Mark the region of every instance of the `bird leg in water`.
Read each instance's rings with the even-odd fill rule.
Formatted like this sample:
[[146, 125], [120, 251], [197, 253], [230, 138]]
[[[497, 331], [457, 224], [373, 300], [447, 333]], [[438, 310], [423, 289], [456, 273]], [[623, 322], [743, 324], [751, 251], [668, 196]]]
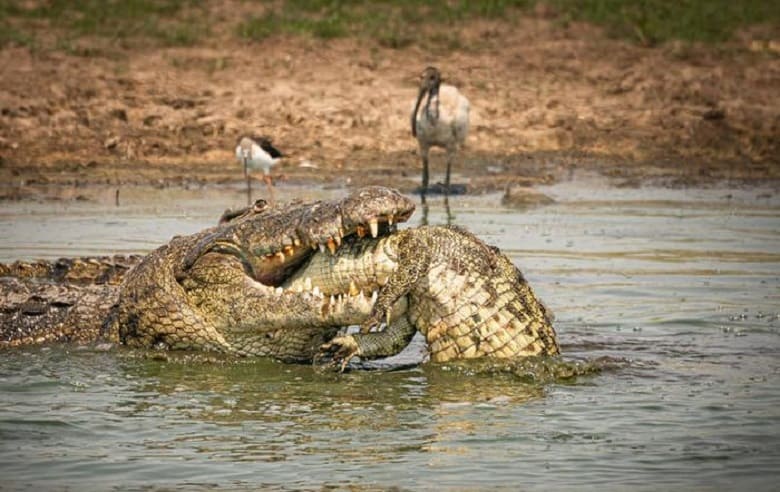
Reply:
[[455, 153], [455, 149], [451, 148], [447, 148], [446, 153], [446, 165], [445, 188], [445, 194], [449, 195], [450, 187], [450, 182], [451, 166], [454, 159]]
[[427, 193], [429, 182], [429, 148], [421, 148], [422, 166], [423, 164], [422, 175], [422, 179], [421, 194], [424, 198]]
[[275, 200], [273, 184], [272, 176], [268, 174], [264, 174], [263, 180], [266, 184], [269, 194], [269, 202], [273, 207], [275, 204]]

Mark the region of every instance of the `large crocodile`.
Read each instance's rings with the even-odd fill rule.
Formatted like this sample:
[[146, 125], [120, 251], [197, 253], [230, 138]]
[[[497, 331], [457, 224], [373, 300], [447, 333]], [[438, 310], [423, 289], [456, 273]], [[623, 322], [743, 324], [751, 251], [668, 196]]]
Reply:
[[[556, 355], [559, 351], [551, 314], [536, 297], [519, 269], [496, 248], [487, 245], [472, 234], [458, 227], [425, 226], [401, 231], [382, 238], [346, 242], [334, 255], [312, 257], [308, 265], [294, 274], [288, 284], [296, 287], [302, 279], [313, 278], [327, 282], [316, 285], [324, 293], [381, 289], [370, 314], [362, 324], [361, 333], [336, 337], [322, 348], [324, 353], [345, 364], [351, 357], [374, 358], [394, 355], [407, 345], [417, 329], [425, 336], [431, 360], [436, 362], [483, 357], [505, 358], [538, 355]], [[392, 308], [400, 299], [408, 302], [406, 307], [391, 315]], [[384, 330], [369, 333], [370, 329], [377, 327], [384, 321], [386, 325]]]
[[[56, 268], [40, 264], [36, 267], [5, 267], [7, 271], [23, 278], [5, 278], [0, 286], [4, 292], [0, 299], [0, 345], [15, 345], [62, 340], [89, 340], [103, 338], [135, 346], [161, 345], [172, 348], [207, 349], [246, 355], [271, 355], [282, 359], [309, 360], [320, 345], [333, 336], [341, 326], [360, 323], [371, 309], [371, 299], [361, 296], [332, 298], [313, 290], [283, 289], [280, 284], [311, 256], [326, 250], [333, 252], [344, 239], [356, 234], [388, 232], [396, 222], [406, 220], [414, 210], [413, 203], [395, 190], [368, 186], [336, 202], [295, 203], [285, 207], [271, 208], [262, 203], [239, 214], [229, 214], [220, 225], [190, 236], [177, 237], [148, 255], [125, 275], [120, 288], [111, 284], [39, 283], [24, 277], [55, 277]], [[101, 261], [80, 262], [92, 265]]]
[[64, 258], [54, 261], [18, 261], [8, 264], [0, 264], [0, 346], [15, 346], [54, 342], [89, 342], [103, 337], [105, 321], [108, 313], [118, 298], [119, 286], [126, 272], [141, 261], [143, 257], [138, 254], [77, 258]]

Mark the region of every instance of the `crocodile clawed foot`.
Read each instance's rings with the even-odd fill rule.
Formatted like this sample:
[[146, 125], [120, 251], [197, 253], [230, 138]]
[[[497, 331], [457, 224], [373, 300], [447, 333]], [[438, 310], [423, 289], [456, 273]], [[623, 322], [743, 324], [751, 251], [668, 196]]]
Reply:
[[356, 356], [360, 355], [360, 351], [356, 341], [350, 334], [346, 336], [340, 336], [321, 346], [319, 352], [315, 358], [315, 364], [319, 361], [326, 360], [330, 366], [339, 366], [339, 372], [343, 372], [351, 359]]
[[387, 310], [384, 314], [384, 316], [379, 312], [371, 314], [360, 326], [360, 333], [365, 334], [370, 332], [375, 329], [378, 329], [381, 325], [383, 321], [386, 323], [386, 327], [390, 325], [391, 315], [391, 311]]

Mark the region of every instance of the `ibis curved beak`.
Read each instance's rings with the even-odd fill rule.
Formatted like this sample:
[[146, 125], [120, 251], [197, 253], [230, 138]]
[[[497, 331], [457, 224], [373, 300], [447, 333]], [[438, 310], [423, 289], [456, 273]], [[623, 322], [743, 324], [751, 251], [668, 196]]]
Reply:
[[427, 90], [425, 87], [421, 87], [419, 91], [418, 95], [413, 111], [411, 115], [411, 124], [412, 136], [416, 138], [416, 125], [417, 115], [423, 98]]

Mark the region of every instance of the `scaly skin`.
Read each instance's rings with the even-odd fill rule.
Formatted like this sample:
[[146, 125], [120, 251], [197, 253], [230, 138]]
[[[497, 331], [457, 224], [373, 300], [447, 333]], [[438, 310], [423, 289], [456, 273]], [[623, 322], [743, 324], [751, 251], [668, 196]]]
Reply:
[[[284, 290], [280, 284], [318, 249], [334, 251], [346, 235], [384, 228], [388, 222], [405, 220], [414, 211], [413, 203], [395, 191], [378, 187], [363, 188], [340, 201], [297, 204], [272, 209], [261, 203], [242, 212], [226, 214], [221, 225], [190, 236], [176, 238], [147, 256], [125, 276], [114, 308], [92, 302], [95, 293], [68, 287], [84, 297], [65, 311], [82, 307], [91, 313], [93, 324], [102, 328], [90, 332], [134, 346], [163, 345], [167, 347], [218, 351], [246, 355], [270, 355], [283, 359], [310, 360], [320, 344], [332, 337], [340, 326], [362, 322], [371, 307], [371, 300], [361, 296], [332, 298], [315, 291]], [[38, 323], [35, 332], [18, 319], [2, 325], [0, 344], [8, 345], [57, 339], [73, 338], [77, 328], [70, 327], [68, 315], [60, 313], [56, 325]], [[107, 304], [117, 297], [114, 291], [104, 291]], [[16, 315], [30, 315], [16, 302]]]
[[[102, 259], [61, 260], [54, 264], [0, 266], [0, 272], [17, 271], [17, 276], [71, 280], [70, 284], [46, 285], [27, 278], [0, 279], [0, 323], [4, 345], [61, 340], [90, 340], [98, 336], [144, 347], [160, 343], [169, 347], [207, 349], [243, 354], [271, 355], [283, 359], [306, 360], [343, 325], [363, 323], [364, 333], [332, 339], [323, 349], [345, 362], [353, 355], [369, 358], [393, 355], [403, 348], [418, 329], [426, 336], [433, 361], [480, 357], [507, 357], [557, 354], [558, 348], [550, 316], [510, 260], [465, 231], [456, 228], [426, 227], [398, 232], [380, 239], [350, 237], [336, 254], [311, 253], [310, 244], [334, 250], [343, 235], [353, 231], [364, 234], [371, 218], [384, 213], [385, 220], [406, 218], [412, 209], [402, 213], [397, 205], [379, 201], [366, 197], [334, 203], [317, 203], [267, 211], [263, 206], [226, 214], [222, 225], [195, 235], [176, 239], [148, 256], [124, 281], [120, 305], [117, 287], [110, 285], [77, 285], [73, 282], [116, 282], [123, 270], [112, 265], [125, 262]], [[384, 319], [390, 321], [385, 331], [365, 333]], [[30, 320], [45, 320], [47, 329], [35, 332]]]
[[[519, 270], [498, 249], [487, 245], [466, 231], [455, 227], [421, 227], [405, 230], [380, 239], [355, 241], [344, 244], [334, 257], [317, 256], [291, 278], [289, 284], [295, 287], [305, 276], [316, 278], [322, 283], [315, 284], [325, 293], [349, 290], [371, 290], [381, 287], [372, 311], [362, 326], [362, 333], [338, 337], [323, 347], [324, 353], [344, 363], [354, 356], [373, 358], [395, 354], [406, 346], [417, 329], [426, 337], [431, 360], [436, 362], [483, 357], [500, 358], [558, 354], [559, 350], [551, 314], [536, 297]], [[389, 314], [395, 303], [405, 298], [409, 301], [405, 311]], [[390, 321], [383, 331], [368, 333], [369, 329], [379, 326], [382, 321]]]
[[0, 264], [0, 346], [16, 346], [56, 342], [84, 343], [100, 339], [112, 340], [112, 336], [105, 331], [105, 320], [110, 309], [115, 305], [119, 295], [119, 286], [126, 272], [141, 261], [142, 255], [117, 255], [79, 258], [63, 258], [53, 261], [18, 261], [8, 264]]
[[60, 283], [72, 283], [81, 285], [90, 284], [105, 284], [118, 285], [122, 280], [126, 272], [141, 261], [142, 255], [116, 255], [107, 256], [72, 258], [61, 258], [52, 262], [44, 260], [29, 261], [18, 261], [8, 264], [0, 264], [0, 277], [8, 277], [32, 279]]
[[10, 347], [55, 342], [69, 342], [84, 343], [102, 339], [109, 341], [116, 341], [116, 337], [105, 331], [105, 319], [118, 298], [119, 286], [108, 284], [85, 284], [40, 282], [24, 278], [0, 277], [0, 347]]

